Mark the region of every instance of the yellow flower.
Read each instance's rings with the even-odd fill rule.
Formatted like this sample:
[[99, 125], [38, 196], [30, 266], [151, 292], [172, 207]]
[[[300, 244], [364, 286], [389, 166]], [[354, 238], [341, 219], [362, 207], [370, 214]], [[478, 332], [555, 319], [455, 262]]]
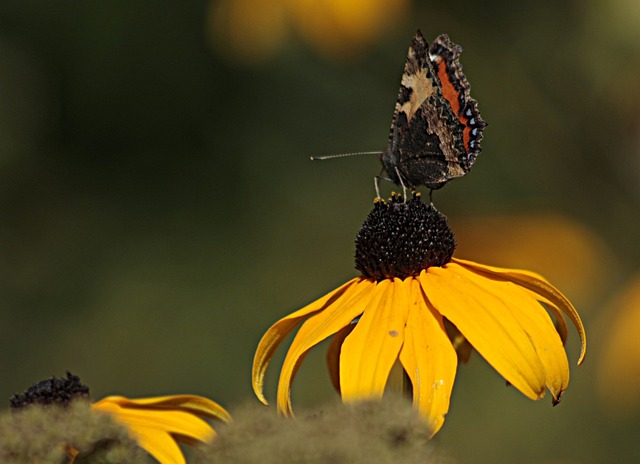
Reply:
[[232, 58], [251, 63], [269, 58], [289, 40], [294, 30], [313, 47], [327, 58], [342, 59], [356, 55], [372, 45], [383, 33], [404, 18], [410, 12], [410, 0], [272, 0], [268, 2], [261, 0], [216, 0], [211, 2], [207, 16], [207, 33], [213, 45], [219, 50], [228, 54]]
[[396, 24], [410, 12], [410, 0], [290, 0], [286, 2], [289, 8], [293, 25], [297, 28], [301, 36], [325, 56], [331, 58], [349, 58], [371, 45], [386, 30], [392, 25]]
[[389, 203], [377, 202], [356, 238], [356, 267], [363, 275], [352, 280], [307, 306], [279, 320], [263, 336], [256, 351], [253, 366], [253, 387], [258, 398], [266, 404], [263, 389], [265, 372], [275, 351], [296, 326], [301, 326], [288, 351], [280, 375], [277, 394], [278, 409], [285, 414], [292, 414], [290, 391], [293, 379], [308, 350], [329, 337], [333, 337], [327, 356], [329, 374], [345, 402], [382, 397], [393, 365], [400, 362], [411, 383], [414, 405], [429, 424], [433, 435], [442, 427], [448, 409], [458, 362], [456, 350], [467, 341], [512, 385], [531, 399], [540, 399], [549, 388], [555, 405], [567, 387], [569, 379], [568, 361], [563, 345], [567, 338], [568, 328], [564, 315], [572, 321], [581, 339], [580, 365], [586, 353], [586, 336], [580, 317], [570, 302], [546, 280], [532, 272], [491, 267], [452, 257], [456, 242], [444, 216], [415, 196], [411, 201], [403, 202], [400, 196], [394, 196]]
[[640, 346], [637, 340], [637, 331], [640, 326], [640, 274], [637, 274], [620, 290], [607, 306], [602, 316], [600, 331], [603, 335], [602, 349], [598, 363], [597, 380], [598, 392], [606, 413], [614, 417], [629, 417], [635, 415], [640, 407]]
[[226, 410], [213, 401], [203, 397], [192, 395], [176, 395], [136, 399], [130, 399], [120, 396], [109, 396], [91, 405], [93, 410], [111, 415], [114, 420], [127, 428], [132, 438], [162, 464], [180, 464], [186, 462], [178, 444], [178, 442], [192, 446], [200, 442], [209, 442], [215, 435], [214, 429], [202, 418], [217, 419], [227, 422], [231, 419]]
[[[227, 411], [214, 401], [200, 396], [192, 395], [173, 395], [136, 399], [130, 399], [120, 396], [110, 396], [91, 404], [91, 410], [110, 415], [114, 421], [125, 427], [133, 440], [162, 464], [183, 464], [185, 460], [177, 443], [193, 445], [210, 441], [215, 435], [215, 431], [203, 418], [215, 419], [227, 422], [231, 419]], [[10, 401], [12, 409], [20, 409], [35, 404], [46, 406], [55, 405], [67, 407], [75, 400], [87, 400], [89, 396], [89, 388], [81, 383], [79, 377], [68, 372], [66, 377], [59, 379], [55, 377], [36, 383], [23, 393], [14, 395]], [[81, 453], [69, 443], [68, 453], [70, 459], [73, 463]]]

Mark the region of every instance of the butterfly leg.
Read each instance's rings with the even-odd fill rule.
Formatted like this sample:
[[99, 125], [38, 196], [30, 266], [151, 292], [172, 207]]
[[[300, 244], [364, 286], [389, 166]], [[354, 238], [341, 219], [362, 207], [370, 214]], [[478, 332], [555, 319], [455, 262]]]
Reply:
[[376, 199], [381, 199], [380, 195], [379, 186], [378, 182], [380, 178], [380, 176], [374, 176], [374, 184], [376, 195]]
[[376, 193], [376, 197], [379, 199], [382, 199], [380, 195], [379, 185], [379, 181], [382, 180], [386, 182], [388, 182], [392, 183], [394, 182], [390, 179], [386, 177], [382, 176], [384, 169], [381, 169], [380, 174], [376, 176], [374, 176], [374, 185]]
[[401, 186], [402, 186], [403, 192], [403, 196], [405, 203], [407, 200], [407, 189], [403, 181], [399, 171], [397, 167], [396, 166], [395, 170]]
[[395, 183], [389, 178], [385, 177], [381, 175], [376, 175], [378, 176], [374, 176], [374, 185], [376, 193], [376, 197], [379, 199], [382, 199], [381, 195], [380, 197], [379, 182], [380, 180], [391, 183]]

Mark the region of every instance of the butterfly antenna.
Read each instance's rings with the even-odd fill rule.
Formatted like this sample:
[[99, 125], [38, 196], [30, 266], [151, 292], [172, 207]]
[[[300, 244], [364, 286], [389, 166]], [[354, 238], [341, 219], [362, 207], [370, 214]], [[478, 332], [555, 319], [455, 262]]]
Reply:
[[324, 160], [338, 158], [354, 156], [365, 155], [382, 155], [384, 152], [376, 151], [368, 151], [366, 152], [359, 152], [351, 153], [337, 154], [321, 156], [311, 156], [310, 159], [313, 160]]

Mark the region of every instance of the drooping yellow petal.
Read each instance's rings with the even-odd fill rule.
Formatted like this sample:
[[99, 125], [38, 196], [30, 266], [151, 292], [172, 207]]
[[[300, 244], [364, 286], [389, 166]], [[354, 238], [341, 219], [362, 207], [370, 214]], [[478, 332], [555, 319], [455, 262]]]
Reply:
[[254, 391], [259, 400], [264, 404], [268, 404], [263, 392], [264, 386], [264, 377], [267, 369], [275, 352], [285, 339], [302, 320], [309, 315], [322, 310], [344, 294], [347, 290], [351, 288], [364, 278], [359, 277], [351, 280], [343, 285], [303, 308], [279, 320], [269, 328], [260, 341], [255, 353], [252, 370], [252, 382]]
[[133, 408], [164, 410], [179, 410], [212, 419], [218, 419], [227, 422], [231, 420], [231, 417], [225, 409], [217, 403], [205, 397], [194, 395], [169, 395], [165, 396], [132, 399], [120, 396], [110, 396], [100, 401], [110, 401], [124, 407]]
[[122, 397], [107, 397], [92, 405], [92, 409], [109, 414], [118, 422], [124, 425], [132, 436], [142, 448], [146, 450], [163, 464], [183, 464], [185, 461], [181, 451], [172, 435], [180, 435], [199, 442], [206, 442], [212, 439], [215, 433], [208, 423], [191, 413], [175, 410], [166, 410], [148, 409], [141, 407], [130, 408], [122, 405], [127, 403]]
[[435, 308], [455, 325], [481, 355], [506, 379], [515, 387], [531, 399], [538, 399], [544, 396], [546, 380], [545, 370], [527, 336], [507, 305], [498, 297], [473, 281], [456, 271], [455, 267], [448, 265], [442, 268], [431, 267], [421, 273], [418, 278], [424, 291]]
[[350, 323], [349, 325], [340, 330], [334, 335], [327, 351], [326, 360], [329, 373], [330, 379], [335, 390], [340, 394], [339, 368], [341, 347], [345, 339], [352, 331], [355, 327], [356, 323]]
[[567, 357], [559, 335], [548, 313], [533, 295], [525, 289], [511, 282], [499, 279], [489, 278], [483, 274], [479, 274], [467, 268], [451, 262], [447, 267], [466, 277], [493, 294], [503, 302], [510, 310], [512, 315], [518, 320], [522, 331], [526, 334], [534, 348], [546, 372], [546, 384], [554, 398], [554, 402], [558, 401], [561, 394], [566, 390], [569, 380], [569, 369]]
[[342, 345], [340, 357], [340, 380], [341, 394], [344, 401], [351, 401], [372, 398], [378, 398], [382, 396], [391, 369], [396, 361], [404, 339], [405, 326], [409, 309], [409, 290], [407, 284], [396, 277], [393, 281], [386, 279], [376, 285], [374, 295], [352, 333], [348, 336]]
[[312, 315], [303, 323], [295, 337], [286, 355], [280, 374], [277, 393], [277, 402], [279, 411], [288, 415], [292, 414], [290, 394], [292, 382], [301, 363], [309, 349], [348, 325], [354, 319], [362, 314], [371, 299], [376, 285], [374, 281], [359, 278], [355, 284], [344, 291], [340, 298], [325, 306], [323, 310]]
[[176, 433], [205, 442], [209, 441], [215, 434], [210, 425], [202, 419], [190, 413], [176, 410], [160, 410], [137, 408], [127, 408], [110, 401], [108, 397], [92, 405], [93, 410], [111, 412], [118, 421], [125, 422], [131, 430], [140, 427], [145, 427], [154, 429], [160, 432], [172, 433]]
[[399, 357], [401, 362], [411, 381], [413, 388], [413, 403], [424, 418], [428, 419], [431, 431], [431, 436], [435, 435], [444, 423], [445, 415], [448, 411], [457, 368], [457, 356], [445, 330], [442, 317], [425, 297], [418, 281], [413, 278], [409, 278], [410, 292], [410, 303], [408, 317], [405, 329], [405, 339]]
[[170, 436], [166, 434], [159, 434], [155, 431], [151, 429], [142, 428], [136, 431], [136, 440], [140, 447], [144, 449], [156, 459], [161, 464], [186, 464], [186, 461], [176, 441]]
[[507, 269], [483, 265], [474, 262], [453, 258], [452, 262], [489, 276], [498, 277], [510, 281], [527, 289], [544, 301], [548, 301], [567, 315], [576, 328], [581, 342], [581, 352], [578, 361], [578, 366], [582, 363], [586, 355], [586, 333], [580, 317], [577, 311], [568, 299], [552, 285], [541, 276], [531, 271]]
[[554, 317], [556, 331], [557, 331], [561, 339], [563, 346], [564, 346], [568, 338], [568, 325], [562, 312], [559, 308], [558, 308], [551, 302], [545, 298], [538, 297], [534, 297], [545, 304], [546, 309], [553, 313]]
[[155, 458], [162, 464], [186, 464], [185, 458], [175, 440], [169, 434], [162, 434], [151, 428], [139, 427], [135, 431], [135, 438], [139, 445]]

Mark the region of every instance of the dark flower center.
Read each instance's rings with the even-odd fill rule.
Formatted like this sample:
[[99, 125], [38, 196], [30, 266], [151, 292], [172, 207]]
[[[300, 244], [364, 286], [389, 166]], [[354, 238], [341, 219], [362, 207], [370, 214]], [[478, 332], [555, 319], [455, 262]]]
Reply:
[[33, 404], [47, 405], [54, 404], [66, 406], [74, 399], [79, 397], [89, 399], [89, 388], [81, 383], [79, 377], [67, 372], [67, 377], [60, 379], [54, 377], [40, 382], [30, 387], [22, 394], [15, 394], [10, 400], [11, 409], [18, 409]]
[[355, 266], [365, 277], [380, 280], [397, 277], [402, 279], [419, 275], [421, 271], [431, 266], [443, 266], [451, 260], [455, 247], [455, 239], [445, 216], [431, 204], [427, 205], [422, 202], [419, 194], [414, 193], [413, 198], [405, 203], [401, 195], [393, 194], [389, 201], [377, 201], [362, 226], [356, 238]]

